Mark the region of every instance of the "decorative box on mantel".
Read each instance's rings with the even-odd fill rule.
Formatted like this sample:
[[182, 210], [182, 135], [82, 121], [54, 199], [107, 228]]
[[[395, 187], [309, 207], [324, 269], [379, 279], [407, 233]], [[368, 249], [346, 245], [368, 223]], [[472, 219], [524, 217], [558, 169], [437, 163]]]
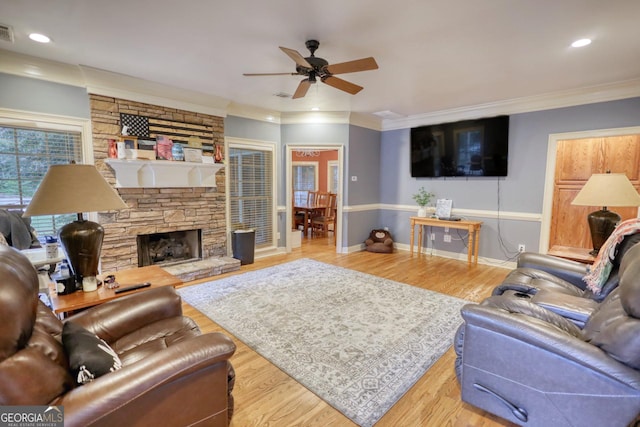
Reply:
[[157, 188], [180, 187], [216, 187], [216, 173], [225, 165], [217, 163], [201, 163], [178, 161], [113, 159], [109, 158], [104, 161], [114, 169], [116, 180], [116, 188], [148, 188], [153, 187]]

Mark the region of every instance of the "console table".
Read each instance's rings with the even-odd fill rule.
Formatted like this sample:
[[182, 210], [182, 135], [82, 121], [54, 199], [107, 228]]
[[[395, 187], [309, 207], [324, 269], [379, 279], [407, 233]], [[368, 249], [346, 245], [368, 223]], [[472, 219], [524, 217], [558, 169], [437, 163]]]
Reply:
[[412, 216], [410, 219], [411, 232], [410, 241], [410, 252], [413, 256], [415, 226], [419, 225], [418, 240], [418, 254], [421, 254], [423, 234], [423, 226], [428, 226], [445, 227], [457, 229], [465, 229], [469, 232], [468, 251], [468, 263], [471, 264], [472, 262], [477, 265], [478, 260], [479, 238], [479, 232], [483, 221], [471, 221], [467, 220], [453, 221], [442, 220], [430, 217], [420, 217]]

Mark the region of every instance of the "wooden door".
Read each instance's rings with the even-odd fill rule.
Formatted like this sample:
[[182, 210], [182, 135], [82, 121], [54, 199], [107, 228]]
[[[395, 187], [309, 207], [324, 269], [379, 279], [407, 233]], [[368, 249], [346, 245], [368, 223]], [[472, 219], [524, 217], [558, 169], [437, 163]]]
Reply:
[[[571, 202], [592, 174], [597, 173], [604, 173], [609, 170], [613, 173], [625, 173], [636, 189], [640, 189], [640, 135], [626, 135], [613, 137], [580, 139], [574, 140], [562, 140], [557, 143], [556, 164], [549, 248], [556, 246], [566, 246], [576, 248], [592, 248], [592, 244], [589, 229], [586, 218], [589, 213], [599, 209], [598, 207], [582, 206], [572, 206]], [[624, 219], [636, 217], [638, 212], [637, 207], [617, 207], [612, 209]]]

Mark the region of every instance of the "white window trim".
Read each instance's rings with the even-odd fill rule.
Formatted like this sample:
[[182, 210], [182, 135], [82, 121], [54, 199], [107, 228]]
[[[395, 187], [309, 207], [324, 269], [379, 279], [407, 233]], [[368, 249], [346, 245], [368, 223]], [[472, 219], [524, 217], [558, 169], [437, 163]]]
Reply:
[[[263, 254], [272, 252], [277, 249], [278, 240], [277, 237], [279, 233], [278, 229], [277, 206], [278, 195], [277, 174], [276, 165], [278, 164], [277, 147], [275, 143], [268, 141], [253, 140], [230, 137], [225, 137], [224, 153], [229, 153], [229, 147], [252, 149], [272, 152], [272, 159], [273, 163], [272, 168], [273, 196], [271, 217], [272, 215], [273, 238], [271, 246], [259, 248], [256, 248], [255, 256], [258, 257]], [[227, 240], [227, 254], [232, 257], [231, 233], [232, 229], [231, 222], [230, 189], [230, 173], [225, 173], [225, 216], [228, 239]]]
[[[38, 113], [2, 108], [0, 108], [0, 124], [2, 125], [18, 127], [22, 126], [64, 131], [80, 132], [82, 144], [82, 160], [83, 164], [95, 164], [93, 145], [93, 139], [91, 123], [89, 119], [43, 113]], [[96, 212], [90, 212], [85, 214], [85, 218], [93, 221], [97, 221], [98, 216]]]
[[73, 131], [80, 132], [82, 136], [82, 152], [84, 164], [94, 164], [93, 140], [92, 136], [91, 123], [89, 119], [85, 119], [41, 113], [36, 113], [0, 108], [0, 124], [8, 126], [42, 127], [48, 129], [64, 131]]

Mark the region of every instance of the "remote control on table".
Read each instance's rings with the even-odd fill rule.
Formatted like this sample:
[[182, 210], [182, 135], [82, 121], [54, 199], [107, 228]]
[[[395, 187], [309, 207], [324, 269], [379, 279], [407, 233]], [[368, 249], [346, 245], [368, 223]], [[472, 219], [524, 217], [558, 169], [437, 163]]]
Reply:
[[151, 285], [150, 283], [146, 282], [147, 283], [143, 283], [130, 286], [121, 288], [115, 290], [116, 295], [117, 294], [130, 291], [148, 287], [152, 286]]

